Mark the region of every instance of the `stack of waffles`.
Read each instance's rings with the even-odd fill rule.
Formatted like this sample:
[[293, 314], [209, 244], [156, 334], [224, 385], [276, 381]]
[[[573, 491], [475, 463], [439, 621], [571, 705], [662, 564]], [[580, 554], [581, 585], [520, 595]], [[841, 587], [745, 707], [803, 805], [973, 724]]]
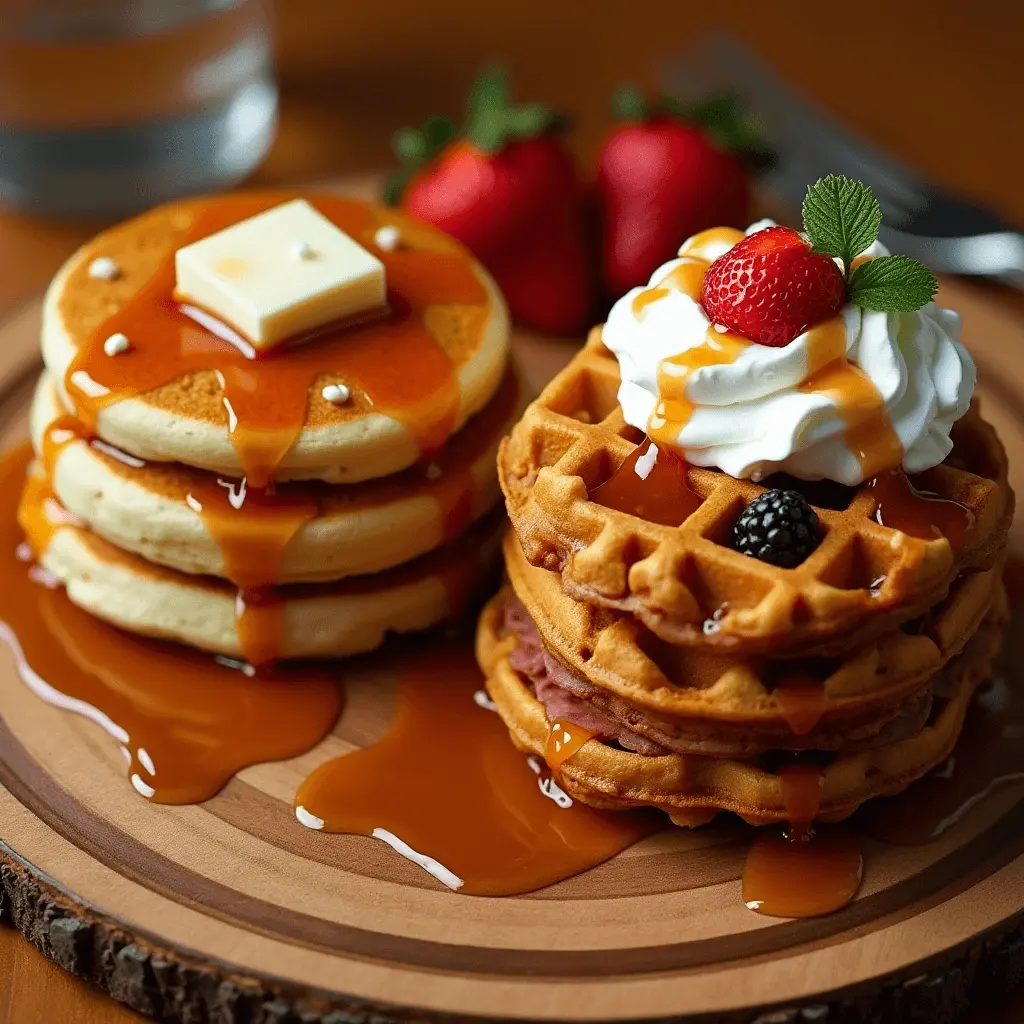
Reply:
[[[945, 462], [914, 480], [929, 496], [907, 488], [902, 507], [883, 517], [870, 483], [853, 489], [788, 480], [782, 486], [802, 489], [819, 516], [823, 537], [817, 549], [797, 568], [781, 568], [739, 553], [730, 542], [734, 524], [746, 505], [778, 481], [741, 481], [716, 470], [688, 468], [693, 505], [666, 514], [655, 473], [635, 473], [637, 458], [658, 458], [641, 432], [625, 423], [618, 401], [619, 366], [595, 329], [584, 349], [528, 409], [499, 454], [499, 474], [514, 529], [504, 541], [508, 586], [486, 607], [478, 629], [478, 653], [490, 693], [518, 748], [546, 757], [562, 787], [574, 798], [602, 808], [660, 807], [679, 825], [700, 825], [725, 809], [756, 825], [796, 818], [786, 776], [808, 768], [816, 778], [815, 805], [798, 813], [822, 820], [842, 820], [869, 798], [898, 792], [949, 757], [974, 690], [989, 678], [1007, 613], [1001, 570], [1013, 502], [1002, 446], [975, 407], [953, 427], [953, 450]], [[959, 517], [945, 537], [923, 520]]]
[[[292, 658], [340, 657], [376, 648], [388, 633], [423, 629], [460, 612], [490, 553], [497, 557], [501, 523], [488, 513], [501, 501], [494, 466], [498, 443], [522, 410], [520, 385], [508, 362], [508, 318], [503, 301], [486, 272], [456, 242], [396, 212], [346, 199], [311, 197], [320, 214], [348, 233], [385, 265], [389, 305], [381, 316], [327, 327], [318, 336], [256, 356], [223, 324], [175, 301], [174, 258], [181, 248], [293, 200], [292, 196], [256, 194], [177, 202], [110, 229], [74, 255], [52, 284], [45, 306], [42, 345], [46, 367], [35, 394], [31, 427], [36, 457], [19, 513], [33, 558], [79, 607], [125, 630], [172, 640], [255, 666]], [[245, 259], [292, 259], [284, 242], [280, 252], [248, 252]]]

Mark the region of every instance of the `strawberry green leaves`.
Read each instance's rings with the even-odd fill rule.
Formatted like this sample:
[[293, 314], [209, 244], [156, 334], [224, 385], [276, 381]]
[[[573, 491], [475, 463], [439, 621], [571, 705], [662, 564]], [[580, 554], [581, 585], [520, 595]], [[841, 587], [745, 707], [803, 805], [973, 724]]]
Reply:
[[432, 114], [417, 128], [405, 128], [397, 130], [392, 140], [392, 149], [402, 166], [390, 174], [384, 186], [383, 197], [385, 203], [392, 206], [397, 205], [403, 191], [418, 171], [445, 148], [456, 137], [457, 129], [451, 119]]
[[552, 127], [556, 119], [552, 111], [546, 105], [538, 103], [513, 105], [511, 101], [508, 74], [502, 65], [490, 65], [482, 71], [475, 82], [470, 95], [468, 117], [463, 134], [484, 153], [496, 153], [510, 140], [536, 137]]
[[854, 260], [876, 240], [882, 219], [881, 209], [870, 188], [859, 182], [837, 175], [829, 175], [809, 187], [803, 203], [804, 229], [816, 252], [824, 253], [840, 260], [844, 268], [850, 301], [867, 309], [885, 312], [913, 312], [931, 301], [937, 288], [935, 277], [919, 262], [905, 256], [881, 256], [853, 267]]

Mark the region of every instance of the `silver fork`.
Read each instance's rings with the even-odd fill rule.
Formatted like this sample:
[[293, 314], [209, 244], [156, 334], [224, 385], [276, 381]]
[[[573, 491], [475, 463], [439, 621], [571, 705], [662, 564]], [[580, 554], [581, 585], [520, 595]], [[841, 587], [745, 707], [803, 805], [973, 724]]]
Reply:
[[800, 95], [738, 38], [720, 31], [704, 35], [685, 57], [673, 59], [663, 67], [660, 80], [667, 93], [694, 100], [714, 91], [730, 91], [760, 123], [767, 143], [778, 158], [763, 176], [764, 187], [798, 208], [808, 185], [830, 173], [844, 174], [870, 184], [882, 208], [884, 219], [880, 238], [892, 251], [912, 256], [939, 272], [994, 277], [1024, 292], [1024, 236], [985, 208], [944, 193], [922, 180], [915, 172], [840, 125], [808, 99]]

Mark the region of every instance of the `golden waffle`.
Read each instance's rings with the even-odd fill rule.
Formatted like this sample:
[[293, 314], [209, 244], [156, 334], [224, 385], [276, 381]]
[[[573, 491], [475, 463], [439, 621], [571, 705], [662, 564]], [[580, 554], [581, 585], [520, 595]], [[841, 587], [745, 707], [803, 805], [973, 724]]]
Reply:
[[[931, 677], [964, 648], [987, 615], [1001, 585], [1001, 567], [960, 577], [940, 604], [906, 630], [899, 628], [845, 658], [784, 661], [769, 661], [669, 645], [655, 637], [634, 618], [617, 611], [586, 605], [564, 594], [557, 574], [529, 565], [513, 533], [505, 539], [505, 562], [512, 588], [535, 625], [546, 648], [569, 672], [556, 681], [594, 708], [661, 747], [678, 752], [746, 757], [776, 749], [856, 750], [874, 747], [919, 728], [928, 712]], [[811, 708], [820, 718], [803, 722], [799, 688], [809, 685], [820, 702]]]
[[964, 569], [991, 568], [1003, 548], [1014, 502], [1007, 482], [1005, 453], [993, 430], [973, 410], [953, 428], [954, 451], [944, 464], [920, 476], [922, 487], [966, 506], [976, 518], [957, 553], [945, 538], [922, 542], [874, 521], [875, 502], [866, 486], [845, 492], [853, 498], [843, 510], [816, 506], [825, 534], [818, 549], [798, 568], [784, 570], [738, 553], [727, 545], [732, 526], [744, 506], [767, 488], [756, 483], [737, 480], [715, 470], [689, 467], [688, 485], [704, 502], [677, 527], [659, 525], [590, 501], [588, 491], [608, 479], [643, 437], [624, 421], [616, 396], [620, 380], [616, 360], [604, 347], [595, 328], [584, 348], [531, 405], [499, 453], [499, 473], [510, 516], [530, 563], [561, 572], [565, 591], [578, 599], [629, 612], [670, 643], [785, 655], [838, 653], [863, 644], [934, 606]]
[[[761, 762], [678, 754], [647, 756], [616, 748], [591, 738], [554, 771], [559, 784], [571, 796], [593, 806], [614, 809], [654, 806], [668, 813], [676, 825], [695, 826], [708, 822], [720, 809], [734, 812], [753, 825], [788, 819], [779, 775]], [[916, 735], [879, 748], [840, 757], [823, 764], [824, 778], [818, 820], [842, 820], [868, 799], [899, 792], [948, 758], [957, 739], [974, 689], [990, 677], [1008, 612], [1005, 595], [1001, 588], [991, 614], [965, 649], [942, 670], [935, 686], [950, 697], [937, 702], [927, 725]], [[477, 656], [487, 677], [487, 688], [518, 749], [543, 756], [551, 724], [523, 677], [509, 666], [508, 656], [518, 641], [503, 632], [504, 601], [500, 596], [491, 601], [481, 617], [477, 637]]]

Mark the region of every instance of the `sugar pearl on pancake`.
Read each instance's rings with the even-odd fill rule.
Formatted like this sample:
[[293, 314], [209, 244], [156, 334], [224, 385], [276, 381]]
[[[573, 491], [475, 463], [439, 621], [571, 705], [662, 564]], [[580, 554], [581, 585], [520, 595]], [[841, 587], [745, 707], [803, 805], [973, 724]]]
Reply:
[[125, 334], [119, 332], [109, 336], [104, 342], [103, 346], [105, 354], [111, 357], [119, 355], [130, 350], [132, 346], [129, 340]]
[[97, 257], [90, 262], [88, 270], [90, 278], [98, 280], [104, 280], [108, 281], [116, 279], [120, 274], [120, 269], [117, 263], [111, 257]]
[[317, 254], [309, 242], [303, 240], [295, 243], [292, 247], [291, 254], [295, 259], [304, 260], [311, 260], [316, 258]]
[[321, 394], [324, 399], [330, 403], [338, 405], [346, 403], [350, 397], [350, 390], [346, 385], [342, 384], [333, 383], [325, 386], [322, 390]]
[[385, 225], [378, 229], [374, 236], [374, 241], [379, 248], [385, 251], [393, 251], [398, 248], [401, 240], [401, 235], [399, 229], [394, 225]]

